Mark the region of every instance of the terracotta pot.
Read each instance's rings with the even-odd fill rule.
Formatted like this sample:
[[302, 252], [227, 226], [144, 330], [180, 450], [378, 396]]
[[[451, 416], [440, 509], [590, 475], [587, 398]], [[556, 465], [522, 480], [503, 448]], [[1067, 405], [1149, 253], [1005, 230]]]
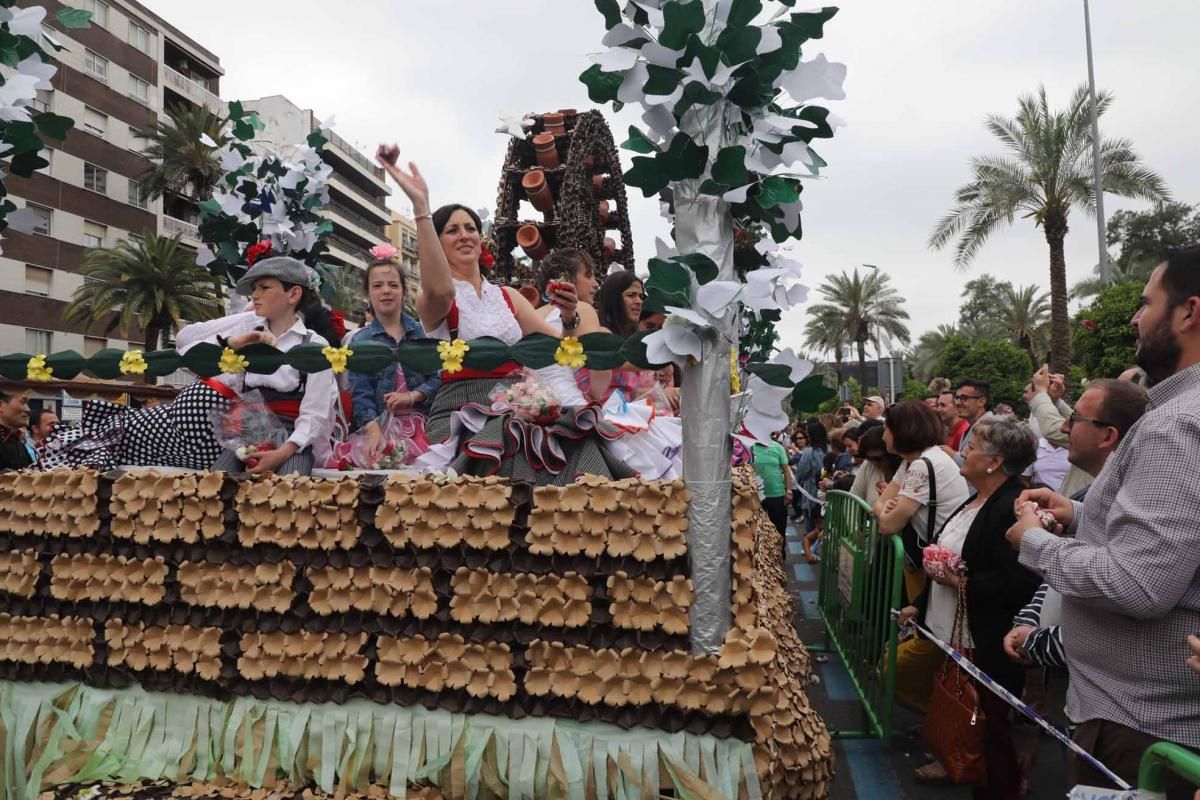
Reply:
[[543, 171], [539, 168], [534, 168], [525, 173], [522, 179], [522, 185], [530, 201], [535, 208], [543, 213], [551, 211], [553, 207], [553, 197]]
[[563, 115], [556, 112], [543, 115], [542, 119], [545, 130], [543, 132], [554, 135], [564, 135], [566, 131]]
[[599, 173], [592, 176], [592, 184], [593, 194], [597, 197], [602, 197], [604, 192], [604, 187], [605, 175]]
[[605, 237], [604, 242], [604, 251], [606, 258], [611, 259], [616, 250], [616, 243], [614, 239], [610, 237]]
[[559, 109], [558, 113], [562, 115], [564, 122], [564, 126], [570, 127], [574, 127], [578, 114], [577, 110], [573, 108], [567, 108], [565, 109]]
[[555, 143], [555, 137], [547, 132], [533, 137], [532, 142], [538, 164], [545, 169], [557, 169], [560, 165], [560, 161]]
[[517, 243], [531, 259], [540, 261], [548, 255], [548, 249], [537, 226], [527, 224], [518, 228], [516, 236]]

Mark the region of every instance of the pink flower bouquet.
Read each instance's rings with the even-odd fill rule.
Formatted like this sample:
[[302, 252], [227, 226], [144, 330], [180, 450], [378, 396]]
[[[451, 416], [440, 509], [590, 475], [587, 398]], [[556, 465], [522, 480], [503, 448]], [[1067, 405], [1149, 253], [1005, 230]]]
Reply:
[[497, 386], [491, 396], [494, 410], [503, 410], [508, 407], [531, 422], [538, 424], [547, 424], [558, 418], [560, 411], [559, 398], [550, 386], [537, 379], [531, 372], [527, 372], [522, 380], [514, 384]]
[[1038, 507], [1034, 501], [1028, 501], [1019, 508], [1019, 513], [1023, 514], [1032, 507], [1036, 514], [1042, 527], [1046, 530], [1052, 533], [1057, 531], [1059, 524], [1053, 513], [1049, 510]]
[[960, 555], [944, 547], [937, 545], [929, 545], [923, 549], [923, 566], [927, 574], [936, 579], [944, 578], [948, 574], [962, 576], [966, 571], [966, 565]]

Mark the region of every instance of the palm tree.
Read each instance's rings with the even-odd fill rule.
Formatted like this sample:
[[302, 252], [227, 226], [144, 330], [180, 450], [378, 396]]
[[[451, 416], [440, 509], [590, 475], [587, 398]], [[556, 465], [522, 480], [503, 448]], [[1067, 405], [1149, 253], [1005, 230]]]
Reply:
[[914, 375], [920, 379], [927, 381], [931, 379], [937, 364], [940, 359], [950, 337], [960, 335], [959, 329], [952, 325], [941, 324], [935, 330], [927, 331], [921, 335], [911, 353], [910, 361]]
[[844, 353], [848, 340], [845, 318], [839, 310], [829, 307], [817, 311], [815, 307], [809, 311], [804, 333], [804, 345], [816, 352], [830, 354], [834, 357], [837, 382], [840, 387], [842, 380], [842, 366]]
[[863, 277], [856, 268], [852, 276], [845, 273], [830, 277], [819, 288], [826, 302], [814, 305], [809, 309], [810, 325], [828, 325], [830, 341], [836, 341], [836, 335], [832, 331], [842, 330], [843, 342], [856, 344], [859, 366], [859, 375], [866, 390], [865, 351], [867, 342], [873, 342], [878, 353], [878, 340], [884, 335], [905, 344], [909, 343], [909, 331], [903, 320], [909, 319], [909, 315], [901, 306], [903, 299], [890, 285], [890, 276], [875, 270]]
[[215, 318], [223, 313], [222, 283], [220, 279], [195, 263], [195, 252], [181, 243], [179, 235], [164, 237], [149, 233], [141, 240], [129, 239], [122, 241], [114, 248], [91, 249], [86, 252], [80, 270], [86, 281], [76, 291], [64, 314], [67, 321], [85, 321], [89, 328], [104, 317], [112, 315], [105, 328], [105, 334], [119, 327], [125, 335], [136, 326], [145, 330], [144, 347], [147, 352], [158, 348], [163, 334], [179, 326], [184, 320], [197, 321]]
[[1137, 259], [1126, 261], [1110, 259], [1110, 270], [1108, 283], [1103, 282], [1100, 277], [1100, 269], [1098, 263], [1093, 269], [1091, 277], [1080, 280], [1071, 288], [1070, 295], [1071, 299], [1089, 299], [1099, 295], [1102, 291], [1112, 285], [1133, 282], [1145, 283], [1156, 265], [1158, 259]]
[[329, 291], [326, 298], [332, 308], [348, 316], [357, 316], [363, 305], [364, 298], [363, 289], [363, 271], [356, 267], [351, 265], [326, 268], [324, 278], [327, 283]]
[[[1092, 177], [1092, 145], [1089, 92], [1086, 85], [1077, 88], [1066, 111], [1051, 111], [1043, 86], [1037, 96], [1021, 97], [1016, 118], [989, 115], [985, 126], [1009, 150], [1005, 156], [985, 155], [971, 158], [972, 179], [955, 192], [955, 205], [935, 226], [928, 245], [937, 250], [957, 238], [953, 263], [958, 269], [967, 269], [990, 235], [1003, 223], [1012, 224], [1019, 213], [1041, 227], [1050, 251], [1051, 327], [1051, 360], [1056, 371], [1065, 372], [1070, 364], [1070, 336], [1064, 243], [1071, 209], [1079, 207], [1089, 214], [1096, 213]], [[1116, 195], [1162, 201], [1169, 193], [1161, 177], [1141, 163], [1128, 139], [1104, 139], [1099, 150], [1103, 190]], [[1112, 102], [1111, 93], [1100, 92], [1096, 113], [1103, 114]]]
[[[140, 134], [149, 141], [142, 155], [156, 163], [139, 179], [154, 199], [168, 192], [188, 196], [197, 201], [208, 199], [225, 173], [216, 154], [218, 148], [229, 140], [223, 130], [226, 120], [204, 107], [195, 107], [179, 104], [167, 108], [168, 119], [156, 121], [151, 129]], [[206, 134], [218, 147], [207, 146], [200, 140]]]
[[1036, 285], [1016, 287], [1004, 287], [1005, 303], [997, 312], [999, 320], [1014, 343], [1028, 352], [1034, 364], [1041, 363], [1039, 353], [1044, 354], [1046, 350], [1046, 327], [1049, 320], [1050, 308], [1048, 295], [1039, 291]]

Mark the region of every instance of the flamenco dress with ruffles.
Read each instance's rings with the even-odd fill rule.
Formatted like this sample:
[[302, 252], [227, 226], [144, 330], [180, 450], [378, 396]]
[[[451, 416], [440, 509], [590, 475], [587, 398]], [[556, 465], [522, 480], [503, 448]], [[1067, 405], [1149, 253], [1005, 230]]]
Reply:
[[[492, 401], [496, 390], [520, 381], [522, 368], [513, 361], [488, 371], [466, 369], [442, 373], [442, 385], [434, 400], [425, 427], [431, 450], [418, 460], [419, 467], [476, 475], [498, 475], [539, 485], [573, 483], [579, 474], [593, 474], [612, 479], [632, 477], [637, 473], [601, 444], [623, 435], [621, 429], [605, 421], [599, 408], [593, 405], [562, 406], [551, 420], [532, 420], [503, 401]], [[434, 338], [471, 340], [490, 336], [512, 346], [523, 337], [512, 301], [501, 288], [485, 280], [478, 294], [470, 283], [454, 279], [456, 298], [443, 324], [429, 333]]]

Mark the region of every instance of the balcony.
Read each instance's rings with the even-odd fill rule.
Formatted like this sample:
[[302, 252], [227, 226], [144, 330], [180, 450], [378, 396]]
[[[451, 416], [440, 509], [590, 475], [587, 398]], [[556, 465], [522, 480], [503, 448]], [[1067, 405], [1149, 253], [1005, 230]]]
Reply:
[[375, 224], [388, 225], [391, 221], [391, 212], [384, 204], [383, 197], [374, 197], [336, 172], [331, 176], [330, 188], [343, 194], [373, 214], [378, 214]]
[[215, 114], [224, 115], [227, 111], [226, 105], [219, 97], [200, 84], [168, 66], [164, 65], [163, 69], [166, 85], [195, 104], [206, 107]]
[[362, 174], [370, 179], [372, 183], [382, 189], [386, 193], [390, 193], [384, 178], [384, 171], [370, 159], [336, 133], [323, 127], [314, 119], [312, 126], [312, 131], [320, 131], [329, 143], [329, 151], [339, 159], [358, 168]]
[[179, 234], [183, 241], [195, 244], [200, 243], [200, 238], [197, 225], [164, 214], [162, 218], [162, 229], [165, 234], [171, 236]]
[[345, 265], [365, 268], [367, 259], [362, 248], [350, 241], [339, 236], [331, 234], [324, 237], [330, 256]]
[[363, 252], [375, 245], [382, 244], [388, 241], [383, 231], [382, 226], [353, 213], [344, 206], [335, 204], [331, 204], [325, 208], [323, 214], [336, 224], [346, 229], [352, 234], [362, 238], [365, 244], [360, 244], [358, 249]]

